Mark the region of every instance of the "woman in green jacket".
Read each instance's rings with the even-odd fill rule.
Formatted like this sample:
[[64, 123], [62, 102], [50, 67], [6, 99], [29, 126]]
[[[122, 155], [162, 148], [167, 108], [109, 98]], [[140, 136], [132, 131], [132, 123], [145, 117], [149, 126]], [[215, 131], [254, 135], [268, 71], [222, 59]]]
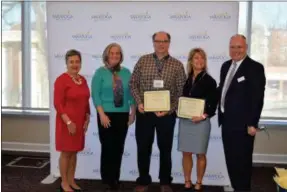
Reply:
[[102, 180], [111, 190], [119, 188], [119, 180], [122, 157], [124, 150], [125, 141], [129, 126], [135, 121], [135, 103], [130, 93], [129, 84], [131, 74], [130, 70], [120, 65], [123, 63], [123, 54], [121, 46], [113, 42], [106, 47], [103, 53], [103, 61], [105, 65], [97, 69], [93, 77], [91, 86], [93, 103], [96, 108], [99, 133], [99, 138], [101, 145], [101, 168], [100, 166]]

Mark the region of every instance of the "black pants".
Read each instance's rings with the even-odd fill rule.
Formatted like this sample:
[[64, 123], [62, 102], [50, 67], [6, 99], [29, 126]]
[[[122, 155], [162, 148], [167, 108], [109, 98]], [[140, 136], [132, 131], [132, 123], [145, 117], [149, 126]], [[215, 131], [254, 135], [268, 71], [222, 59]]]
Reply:
[[240, 130], [235, 130], [231, 127], [223, 124], [222, 127], [222, 137], [225, 156], [227, 168], [231, 183], [235, 191], [251, 191], [252, 164], [252, 159], [254, 143], [254, 136], [250, 136], [247, 131], [247, 127]]
[[101, 177], [104, 184], [112, 185], [119, 181], [122, 157], [124, 150], [125, 141], [128, 129], [128, 123], [129, 113], [105, 113], [109, 118], [111, 122], [111, 126], [109, 128], [105, 128], [101, 125], [100, 120], [99, 114], [97, 115], [98, 119], [99, 138], [101, 145], [101, 161], [100, 165]]
[[174, 132], [174, 128], [176, 120], [176, 114], [168, 115], [162, 117], [158, 117], [153, 113], [146, 113], [142, 114], [137, 111], [136, 118], [136, 125], [135, 132], [137, 147], [137, 159], [138, 163], [139, 175], [136, 182], [140, 185], [149, 185], [152, 181], [151, 177], [149, 173], [151, 156], [152, 151], [152, 147], [154, 139], [155, 130], [156, 130], [157, 140], [157, 144], [159, 149], [160, 155], [160, 161], [159, 174], [160, 184], [170, 184], [172, 180], [171, 174], [172, 166], [172, 162], [171, 155], [173, 143]]

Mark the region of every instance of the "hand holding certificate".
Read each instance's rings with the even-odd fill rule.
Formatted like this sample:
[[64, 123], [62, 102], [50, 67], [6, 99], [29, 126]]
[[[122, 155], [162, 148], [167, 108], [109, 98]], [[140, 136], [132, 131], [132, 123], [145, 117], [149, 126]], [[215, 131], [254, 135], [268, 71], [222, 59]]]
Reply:
[[165, 111], [169, 111], [170, 109], [170, 92], [168, 91], [146, 91], [148, 92], [144, 92], [144, 111], [147, 112], [154, 112]]
[[180, 97], [179, 99], [178, 110], [178, 114], [177, 112], [178, 117], [191, 119], [193, 117], [199, 117], [203, 115], [204, 111], [205, 104], [205, 100], [201, 99], [190, 98], [184, 97]]

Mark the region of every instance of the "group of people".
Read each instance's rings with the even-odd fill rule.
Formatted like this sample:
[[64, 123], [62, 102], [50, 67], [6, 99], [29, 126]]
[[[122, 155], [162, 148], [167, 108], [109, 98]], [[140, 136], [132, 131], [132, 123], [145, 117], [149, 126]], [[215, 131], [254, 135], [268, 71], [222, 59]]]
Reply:
[[[59, 76], [54, 83], [54, 104], [56, 111], [56, 150], [61, 152], [59, 160], [59, 165], [62, 182], [61, 183], [61, 191], [82, 191], [74, 179], [78, 152], [84, 149], [85, 143], [85, 136], [90, 120], [90, 113], [89, 98], [91, 97], [97, 112], [98, 130], [101, 147], [101, 177], [108, 190], [112, 191], [120, 189], [120, 171], [125, 142], [129, 126], [135, 122], [135, 135], [137, 147], [137, 161], [139, 176], [136, 180], [135, 192], [146, 192], [152, 181], [149, 171], [155, 131], [157, 138], [157, 144], [160, 152], [159, 177], [162, 192], [172, 192], [171, 184], [172, 156], [172, 149], [179, 97], [185, 97], [205, 99], [204, 115], [190, 118], [179, 118], [179, 126], [178, 149], [183, 154], [182, 163], [185, 182], [183, 190], [190, 190], [201, 191], [203, 179], [207, 163], [206, 155], [208, 147], [211, 128], [210, 120], [217, 112], [219, 125], [222, 131], [222, 137], [227, 168], [231, 183], [235, 191], [251, 191], [252, 158], [254, 139], [263, 106], [266, 80], [263, 65], [251, 59], [247, 54], [247, 45], [245, 36], [237, 34], [230, 38], [229, 50], [231, 59], [223, 63], [220, 73], [220, 82], [218, 86], [213, 77], [208, 73], [206, 52], [201, 48], [194, 48], [189, 52], [187, 64], [187, 75], [182, 63], [169, 54], [169, 49], [171, 38], [170, 33], [159, 31], [152, 36], [154, 52], [140, 57], [132, 72], [122, 65], [124, 58], [121, 46], [115, 42], [107, 46], [102, 55], [104, 66], [98, 68], [93, 76], [90, 90], [84, 77], [79, 74], [82, 65], [80, 52], [76, 50], [69, 50], [65, 57], [67, 71]], [[170, 90], [170, 111], [147, 112], [144, 109], [144, 92], [155, 90]], [[191, 177], [193, 165], [192, 154], [196, 154], [197, 164], [197, 177], [195, 183]]]

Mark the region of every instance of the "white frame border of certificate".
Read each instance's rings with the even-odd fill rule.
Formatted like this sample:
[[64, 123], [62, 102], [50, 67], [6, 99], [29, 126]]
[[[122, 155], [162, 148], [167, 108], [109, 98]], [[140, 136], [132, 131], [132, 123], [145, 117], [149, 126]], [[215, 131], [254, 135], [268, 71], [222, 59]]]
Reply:
[[144, 98], [149, 94], [159, 94], [157, 93], [161, 94], [159, 93], [164, 94], [166, 94], [168, 98], [166, 100], [166, 108], [146, 108], [147, 104], [146, 106], [146, 99], [144, 99], [144, 111], [147, 112], [159, 112], [170, 111], [170, 91], [168, 90], [160, 90], [158, 91], [148, 91], [144, 92]]
[[177, 112], [177, 116], [181, 118], [185, 118], [189, 119], [192, 118], [188, 116], [180, 113], [180, 109], [182, 105], [182, 101], [187, 100], [200, 100], [204, 102], [203, 104], [203, 108], [201, 112], [201, 115], [198, 116], [200, 116], [203, 115], [205, 106], [206, 103], [204, 99], [193, 98], [185, 97], [180, 97], [179, 99]]

